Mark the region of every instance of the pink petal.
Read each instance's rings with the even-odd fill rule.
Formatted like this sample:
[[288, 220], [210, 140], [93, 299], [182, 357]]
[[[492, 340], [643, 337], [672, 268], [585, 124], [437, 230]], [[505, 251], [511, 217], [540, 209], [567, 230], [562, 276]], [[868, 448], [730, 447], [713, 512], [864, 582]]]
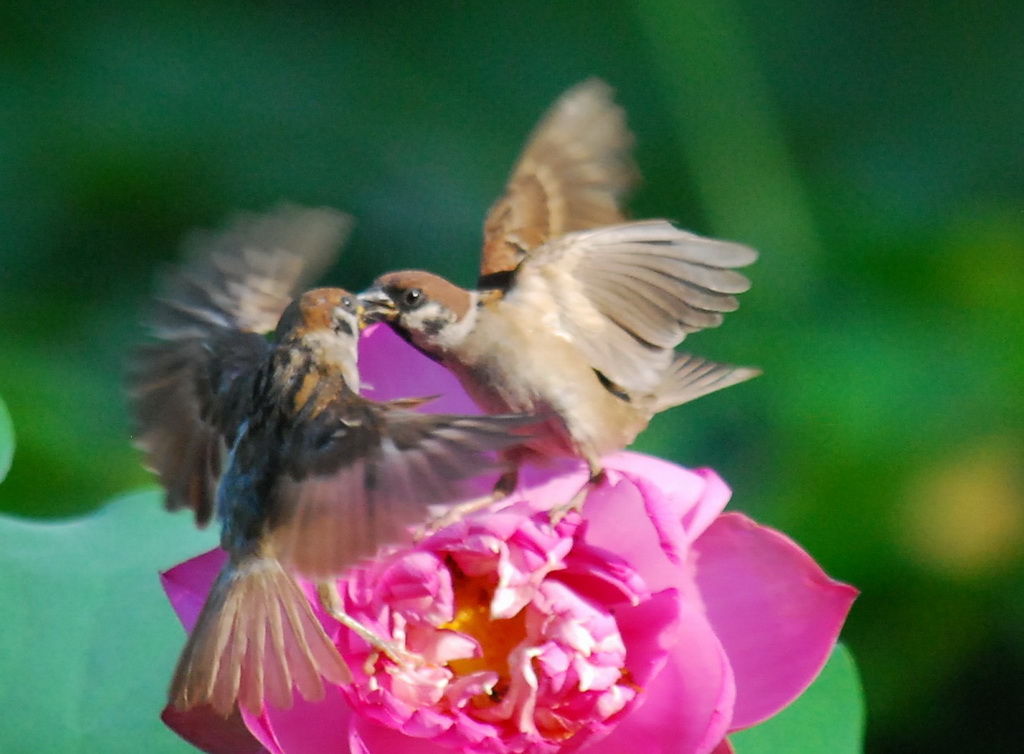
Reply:
[[160, 574], [162, 585], [173, 608], [187, 630], [191, 631], [213, 582], [227, 558], [227, 553], [220, 549], [214, 549], [180, 564]]
[[349, 754], [372, 754], [366, 746], [362, 738], [359, 734], [356, 726], [351, 726], [349, 733]]
[[731, 496], [729, 488], [713, 470], [707, 469], [690, 470], [664, 460], [640, 454], [623, 452], [605, 460], [607, 468], [617, 470], [636, 484], [647, 503], [648, 511], [661, 536], [662, 544], [670, 558], [676, 558], [682, 562], [684, 554], [679, 551], [681, 543], [691, 544], [714, 520], [724, 509]]
[[378, 401], [410, 397], [442, 396], [427, 405], [424, 409], [430, 413], [448, 413], [479, 414], [480, 410], [467, 395], [453, 374], [432, 360], [424, 356], [398, 336], [387, 325], [380, 324], [367, 327], [359, 341], [359, 369], [365, 397]]
[[241, 715], [248, 729], [256, 739], [262, 743], [262, 744], [270, 754], [284, 754], [265, 717], [266, 716], [254, 717], [249, 712], [242, 711]]
[[183, 739], [202, 751], [211, 754], [266, 754], [267, 750], [252, 735], [237, 712], [225, 719], [209, 707], [199, 707], [184, 711], [177, 710], [172, 706], [167, 706], [161, 714], [161, 720]]
[[588, 525], [586, 537], [587, 542], [611, 551], [622, 557], [639, 573], [652, 591], [675, 587], [692, 593], [692, 581], [686, 555], [689, 544], [697, 538], [724, 508], [731, 494], [728, 488], [714, 472], [709, 470], [691, 471], [658, 459], [626, 451], [607, 458], [605, 467], [610, 471], [608, 483], [589, 494], [584, 510]]
[[443, 665], [453, 660], [465, 659], [480, 655], [481, 649], [480, 644], [475, 640], [461, 633], [449, 630], [427, 629], [421, 624], [414, 624], [407, 629], [406, 644], [409, 649], [422, 656], [429, 663]]
[[727, 739], [723, 739], [721, 743], [710, 753], [713, 754], [736, 754], [731, 744], [731, 742]]
[[391, 610], [408, 617], [412, 615], [438, 623], [450, 620], [453, 614], [453, 601], [451, 580], [447, 570], [434, 554], [420, 551], [398, 559], [384, 570], [379, 588]]
[[427, 739], [410, 737], [394, 729], [384, 727], [365, 718], [357, 717], [354, 721], [352, 732], [352, 740], [362, 748], [351, 747], [351, 754], [453, 754], [453, 749], [439, 746]]
[[619, 754], [625, 751], [643, 752], [647, 754], [708, 754], [717, 746], [729, 729], [736, 692], [736, 687], [727, 655], [698, 607], [685, 603], [680, 605], [677, 641], [669, 651], [669, 657], [664, 669], [645, 686], [642, 706], [628, 714], [608, 737], [586, 750], [598, 754]]
[[798, 696], [820, 672], [836, 642], [840, 630], [858, 590], [830, 579], [808, 554], [790, 539], [774, 530], [759, 525], [739, 513], [721, 515], [695, 543], [696, 581], [703, 597], [708, 618], [726, 650], [736, 678], [738, 693], [732, 730], [752, 726], [772, 716]]
[[599, 549], [599, 556], [611, 551], [623, 559], [638, 573], [651, 591], [658, 591], [675, 586], [679, 579], [679, 566], [670, 561], [661, 547], [658, 533], [647, 518], [641, 493], [631, 480], [622, 478], [604, 485], [589, 494], [585, 506], [586, 531], [585, 538], [587, 544]]
[[632, 675], [633, 682], [642, 687], [646, 687], [654, 676], [661, 671], [668, 659], [664, 652], [677, 642], [676, 634], [680, 613], [680, 594], [675, 590], [668, 589], [654, 594], [647, 600], [636, 607], [626, 606], [615, 609], [616, 620], [627, 650], [627, 665]]
[[310, 702], [295, 694], [292, 708], [280, 709], [268, 705], [263, 715], [257, 721], [245, 715], [250, 728], [262, 725], [280, 751], [289, 754], [318, 754], [322, 752], [343, 751], [349, 739], [349, 730], [352, 714], [351, 709], [340, 687], [327, 686], [325, 699], [319, 702]]
[[587, 481], [588, 473], [584, 462], [572, 459], [555, 459], [543, 465], [527, 464], [520, 469], [519, 488], [523, 505], [531, 511], [548, 510], [553, 506], [567, 503], [583, 486]]

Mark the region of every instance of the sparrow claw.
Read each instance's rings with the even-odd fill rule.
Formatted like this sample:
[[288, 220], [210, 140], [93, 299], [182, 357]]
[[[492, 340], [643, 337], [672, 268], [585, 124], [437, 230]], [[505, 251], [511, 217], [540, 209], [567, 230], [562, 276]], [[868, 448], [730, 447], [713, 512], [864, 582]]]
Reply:
[[589, 493], [590, 484], [589, 482], [578, 491], [568, 503], [553, 506], [548, 512], [550, 525], [556, 526], [567, 516], [572, 512], [576, 512], [582, 515], [584, 504]]
[[393, 642], [385, 641], [374, 636], [370, 638], [363, 636], [375, 649], [368, 655], [363, 667], [365, 674], [372, 677], [378, 670], [377, 663], [382, 655], [386, 657], [401, 669], [415, 669], [428, 664], [424, 658], [400, 647]]
[[470, 514], [488, 507], [493, 504], [502, 500], [505, 496], [492, 492], [480, 497], [451, 506], [442, 512], [429, 518], [422, 526], [418, 527], [413, 537], [414, 541], [418, 543], [446, 527], [459, 521]]
[[430, 664], [421, 656], [402, 647], [396, 642], [383, 639], [371, 630], [344, 612], [336, 582], [328, 581], [317, 584], [317, 594], [323, 608], [330, 616], [362, 638], [372, 648], [363, 665], [364, 673], [370, 678], [378, 671], [377, 664], [382, 655], [386, 657], [399, 668], [405, 670], [421, 668]]
[[515, 489], [518, 483], [518, 469], [512, 468], [504, 473], [499, 478], [491, 492], [483, 496], [448, 507], [442, 513], [433, 516], [414, 533], [414, 541], [419, 542], [446, 527], [477, 511], [482, 510], [507, 498]]
[[[328, 581], [317, 584], [317, 592], [319, 600], [323, 608], [329, 615], [361, 638], [377, 650], [399, 665], [418, 664], [422, 662], [415, 655], [400, 647], [393, 642], [383, 639], [371, 630], [343, 611], [341, 597], [335, 581]], [[377, 653], [371, 653], [367, 663], [371, 668], [376, 661]]]
[[554, 506], [549, 510], [549, 520], [552, 526], [556, 526], [568, 515], [574, 511], [582, 515], [584, 505], [591, 490], [606, 482], [606, 474], [604, 468], [592, 463], [590, 476], [584, 484], [567, 503]]

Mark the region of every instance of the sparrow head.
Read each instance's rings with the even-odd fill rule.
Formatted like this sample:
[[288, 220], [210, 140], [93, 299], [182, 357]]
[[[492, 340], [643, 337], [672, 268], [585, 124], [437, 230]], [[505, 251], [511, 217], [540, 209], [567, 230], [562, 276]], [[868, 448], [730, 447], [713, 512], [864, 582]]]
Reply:
[[357, 390], [360, 383], [357, 364], [358, 358], [357, 347], [360, 329], [364, 328], [363, 307], [357, 296], [340, 288], [321, 288], [308, 291], [293, 301], [281, 315], [275, 334], [276, 346], [291, 352], [308, 354], [320, 369], [338, 369], [346, 384]]
[[386, 274], [378, 278], [372, 287], [360, 294], [360, 298], [365, 307], [367, 321], [384, 321], [422, 350], [433, 355], [458, 345], [474, 325], [477, 294], [459, 287], [436, 275], [424, 271], [406, 270]]
[[364, 327], [363, 307], [356, 295], [339, 288], [318, 288], [306, 292], [291, 302], [281, 315], [274, 336], [279, 342], [291, 338], [317, 334], [335, 333], [344, 339], [357, 339], [359, 331]]

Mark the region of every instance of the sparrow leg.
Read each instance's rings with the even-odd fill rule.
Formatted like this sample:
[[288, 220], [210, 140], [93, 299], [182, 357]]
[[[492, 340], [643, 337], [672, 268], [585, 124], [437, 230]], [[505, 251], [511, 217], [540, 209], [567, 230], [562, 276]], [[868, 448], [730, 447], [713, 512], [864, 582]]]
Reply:
[[[323, 608], [329, 615], [347, 628], [351, 630], [373, 647], [377, 649], [398, 665], [404, 666], [422, 664], [422, 660], [411, 653], [399, 647], [394, 643], [382, 639], [369, 629], [344, 612], [342, 605], [342, 600], [335, 581], [331, 580], [316, 583], [318, 598]], [[374, 670], [372, 666], [375, 661], [375, 656], [371, 655], [367, 662], [366, 673], [371, 676]]]
[[501, 475], [490, 493], [449, 507], [442, 513], [429, 519], [415, 534], [414, 540], [419, 541], [453, 523], [477, 511], [485, 508], [508, 497], [515, 489], [518, 483], [518, 467], [515, 466]]
[[549, 510], [549, 517], [552, 525], [556, 525], [569, 513], [575, 511], [582, 514], [584, 504], [591, 490], [603, 484], [606, 479], [606, 473], [600, 461], [592, 458], [587, 458], [590, 474], [588, 479], [567, 503], [555, 506]]

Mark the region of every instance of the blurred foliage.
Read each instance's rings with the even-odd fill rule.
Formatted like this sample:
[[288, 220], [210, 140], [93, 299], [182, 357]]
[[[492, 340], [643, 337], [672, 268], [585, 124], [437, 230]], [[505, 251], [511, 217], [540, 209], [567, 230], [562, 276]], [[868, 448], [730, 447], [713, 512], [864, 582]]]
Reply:
[[745, 241], [762, 250], [751, 292], [721, 330], [696, 336], [688, 346], [710, 358], [761, 365], [764, 378], [660, 416], [637, 446], [687, 464], [715, 466], [735, 488], [735, 504], [794, 536], [834, 575], [862, 588], [845, 636], [861, 665], [868, 703], [868, 752], [1011, 751], [1024, 739], [1019, 711], [1024, 703], [1024, 470], [1024, 347], [1024, 138], [1024, 60], [1019, 53], [1024, 4], [1010, 0], [974, 5], [952, 2], [860, 3], [748, 0], [640, 0], [635, 3], [424, 3], [128, 2], [56, 3], [10, 0], [0, 8], [0, 387], [18, 433], [17, 455], [0, 492], [0, 510], [23, 515], [58, 516], [90, 510], [112, 495], [149, 480], [130, 447], [120, 385], [122, 366], [159, 266], [176, 259], [178, 239], [193, 226], [218, 226], [233, 210], [266, 208], [281, 199], [334, 206], [353, 213], [360, 223], [332, 280], [357, 289], [383, 269], [420, 265], [471, 283], [482, 219], [535, 120], [563, 89], [593, 74], [612, 82], [629, 113], [645, 182], [630, 202], [635, 217], [668, 216], [695, 230]]
[[13, 429], [6, 405], [0, 397], [0, 483], [5, 478], [10, 468], [14, 450], [15, 440]]
[[729, 738], [737, 754], [859, 754], [863, 752], [864, 724], [864, 709], [862, 693], [854, 661], [844, 646], [840, 644], [834, 650], [828, 662], [812, 685], [792, 704], [770, 719], [749, 729], [733, 734]]
[[169, 521], [154, 491], [123, 496], [95, 514], [68, 521], [27, 522], [0, 515], [0, 591], [7, 601], [0, 622], [4, 639], [0, 649], [0, 704], [18, 714], [8, 715], [0, 732], [0, 749], [6, 753], [145, 752], [160, 754], [192, 750], [160, 722], [167, 684], [185, 635], [159, 585], [156, 573], [215, 545], [216, 535], [188, 526], [190, 515], [182, 513]]

